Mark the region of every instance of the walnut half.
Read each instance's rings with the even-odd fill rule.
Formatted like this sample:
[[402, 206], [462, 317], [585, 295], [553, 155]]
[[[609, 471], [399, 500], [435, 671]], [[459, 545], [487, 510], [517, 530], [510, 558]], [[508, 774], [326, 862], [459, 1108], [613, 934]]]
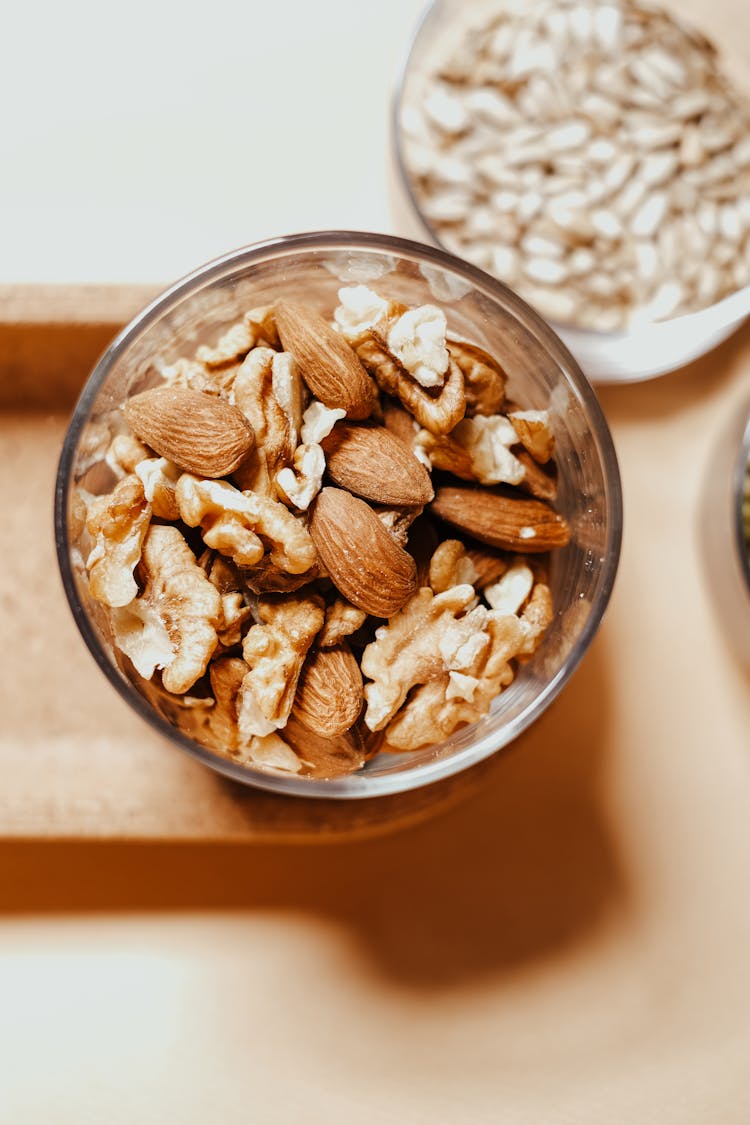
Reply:
[[266, 735], [283, 727], [289, 716], [305, 658], [314, 638], [324, 624], [324, 604], [321, 596], [295, 593], [280, 597], [259, 598], [257, 610], [258, 623], [250, 628], [243, 642], [243, 656], [249, 668], [240, 691], [239, 726], [242, 738]]
[[208, 579], [178, 529], [169, 525], [152, 525], [144, 539], [141, 566], [144, 582], [143, 594], [113, 618], [113, 628], [118, 645], [130, 658], [141, 675], [148, 680], [156, 668], [162, 668], [162, 683], [167, 692], [183, 695], [204, 673], [218, 644], [218, 631], [223, 622], [221, 595]]
[[143, 485], [137, 476], [130, 474], [118, 483], [111, 494], [93, 499], [87, 510], [87, 530], [94, 539], [94, 546], [86, 561], [91, 595], [99, 602], [113, 608], [126, 606], [136, 597], [138, 587], [134, 577], [134, 570], [141, 556], [142, 547], [151, 519], [152, 509], [145, 496]]

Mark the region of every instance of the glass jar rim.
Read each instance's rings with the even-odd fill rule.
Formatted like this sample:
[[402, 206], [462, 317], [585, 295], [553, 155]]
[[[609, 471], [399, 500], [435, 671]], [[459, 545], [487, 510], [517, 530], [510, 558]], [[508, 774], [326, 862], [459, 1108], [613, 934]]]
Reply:
[[[54, 522], [58, 563], [67, 599], [80, 633], [100, 669], [118, 693], [152, 728], [216, 771], [236, 781], [276, 793], [317, 798], [362, 799], [405, 792], [446, 779], [482, 761], [517, 738], [554, 700], [583, 656], [599, 626], [613, 588], [621, 547], [623, 512], [619, 468], [611, 434], [595, 392], [571, 353], [544, 320], [505, 284], [441, 248], [394, 236], [368, 232], [334, 230], [299, 233], [271, 238], [229, 252], [198, 267], [157, 296], [122, 329], [96, 363], [78, 399], [63, 444], [56, 477]], [[288, 254], [322, 250], [379, 253], [409, 257], [460, 277], [504, 306], [554, 359], [567, 382], [581, 402], [598, 449], [607, 493], [607, 521], [604, 572], [584, 628], [554, 677], [549, 680], [526, 708], [500, 731], [490, 732], [467, 748], [396, 773], [377, 775], [360, 773], [329, 780], [262, 773], [212, 753], [164, 719], [128, 681], [120, 675], [106, 655], [78, 595], [67, 527], [68, 498], [76, 450], [93, 403], [112, 368], [135, 340], [162, 316], [200, 289], [244, 272], [255, 264]]]

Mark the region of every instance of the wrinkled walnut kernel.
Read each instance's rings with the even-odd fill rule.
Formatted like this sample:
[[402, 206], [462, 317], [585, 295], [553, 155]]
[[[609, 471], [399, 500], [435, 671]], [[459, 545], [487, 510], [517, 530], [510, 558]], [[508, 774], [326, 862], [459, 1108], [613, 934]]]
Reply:
[[252, 626], [244, 639], [243, 656], [249, 668], [241, 689], [240, 716], [240, 730], [243, 735], [265, 735], [284, 726], [289, 715], [304, 661], [311, 644], [324, 622], [324, 610], [322, 598], [316, 595], [291, 594], [281, 599], [260, 598], [257, 609], [258, 624]]
[[[105, 458], [119, 481], [109, 495], [87, 500], [86, 532], [93, 542], [87, 561], [91, 594], [109, 608], [114, 643], [144, 684], [143, 692], [165, 715], [205, 746], [241, 764], [288, 774], [331, 779], [355, 771], [381, 750], [412, 750], [449, 737], [459, 726], [479, 720], [539, 644], [554, 615], [545, 566], [527, 554], [494, 550], [458, 538], [440, 539], [432, 486], [405, 449], [428, 469], [476, 483], [465, 495], [475, 510], [491, 484], [521, 501], [524, 491], [550, 501], [555, 492], [554, 435], [548, 413], [505, 401], [505, 371], [496, 359], [475, 345], [451, 338], [444, 311], [432, 304], [411, 308], [360, 285], [343, 288], [318, 361], [311, 326], [323, 321], [313, 310], [286, 306], [282, 352], [273, 306], [252, 310], [191, 357], [152, 367], [167, 385], [219, 398], [237, 408], [252, 427], [256, 444], [231, 474], [214, 479], [179, 469], [180, 448], [166, 460], [127, 432], [116, 433]], [[370, 381], [353, 396], [335, 381], [361, 368], [354, 355], [374, 377], [381, 395], [370, 403]], [[349, 516], [335, 521], [323, 500], [338, 495]], [[349, 462], [330, 434], [349, 433]], [[348, 601], [355, 586], [369, 613]], [[308, 529], [308, 522], [326, 559], [325, 568]]]
[[132, 473], [121, 480], [110, 495], [94, 498], [88, 508], [86, 526], [95, 543], [86, 561], [91, 595], [99, 602], [113, 608], [126, 606], [137, 596], [138, 588], [133, 573], [141, 555], [142, 545], [148, 529], [152, 512], [151, 506], [146, 500], [142, 482]]
[[222, 623], [222, 608], [219, 593], [207, 578], [178, 529], [168, 525], [152, 525], [143, 544], [142, 568], [146, 577], [141, 598], [159, 617], [172, 645], [174, 656], [163, 666], [162, 681], [166, 690], [175, 694], [183, 694], [203, 675], [217, 646], [219, 629]]

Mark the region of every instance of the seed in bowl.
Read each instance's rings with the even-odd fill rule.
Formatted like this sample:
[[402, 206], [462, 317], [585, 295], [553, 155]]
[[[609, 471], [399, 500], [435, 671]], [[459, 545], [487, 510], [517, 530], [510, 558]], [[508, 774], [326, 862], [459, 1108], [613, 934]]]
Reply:
[[702, 35], [655, 6], [631, 0], [527, 0], [498, 0], [488, 8], [461, 9], [467, 26], [458, 28], [435, 62], [407, 76], [400, 120], [406, 169], [420, 210], [441, 244], [504, 280], [551, 320], [596, 330], [619, 330], [705, 308], [750, 283], [750, 104], [723, 75], [714, 46]]
[[554, 613], [547, 577], [548, 555], [569, 541], [569, 525], [555, 509], [554, 437], [548, 411], [506, 400], [506, 377], [501, 363], [473, 343], [453, 337], [444, 310], [432, 304], [410, 308], [360, 285], [341, 289], [332, 320], [292, 300], [250, 312], [209, 345], [167, 366], [154, 363], [152, 385], [126, 400], [106, 460], [118, 479], [109, 494], [90, 498], [82, 540], [91, 596], [104, 607], [121, 664], [146, 697], [190, 735], [215, 752], [262, 769], [326, 778], [359, 770], [378, 751], [409, 751], [444, 740], [459, 727], [479, 720], [541, 642]]

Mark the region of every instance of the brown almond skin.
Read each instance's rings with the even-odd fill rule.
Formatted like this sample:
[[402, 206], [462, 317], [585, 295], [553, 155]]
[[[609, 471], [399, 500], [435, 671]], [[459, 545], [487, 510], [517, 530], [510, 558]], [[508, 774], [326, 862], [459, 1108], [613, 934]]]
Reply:
[[276, 323], [283, 349], [293, 355], [303, 379], [314, 395], [329, 408], [343, 408], [350, 419], [360, 420], [369, 417], [374, 404], [373, 386], [369, 377], [357, 356], [344, 339], [318, 312], [302, 304], [283, 301], [275, 305]]
[[358, 719], [363, 704], [363, 680], [359, 666], [349, 646], [344, 642], [326, 649], [314, 649], [309, 653], [299, 680], [293, 708], [294, 713], [303, 725], [312, 731], [327, 738], [335, 738], [349, 730]]
[[384, 394], [381, 398], [381, 406], [383, 418], [383, 423], [386, 429], [404, 444], [411, 449], [416, 434], [413, 416], [397, 402]]
[[[570, 529], [564, 518], [542, 501], [508, 497], [488, 490], [464, 488], [443, 487], [438, 490], [430, 509], [432, 513], [459, 530], [463, 531], [489, 546], [526, 553], [537, 553], [564, 546], [570, 541]], [[532, 528], [534, 535], [523, 535], [522, 530]]]
[[220, 478], [232, 472], [247, 458], [255, 443], [255, 435], [252, 427], [241, 411], [223, 399], [187, 388], [161, 386], [137, 394], [126, 402], [123, 409], [126, 421], [135, 434], [158, 454], [184, 470], [205, 478]]
[[357, 426], [338, 423], [321, 444], [326, 456], [327, 471], [334, 483], [363, 498], [379, 504], [410, 507], [423, 506], [431, 500], [434, 494], [429, 475], [407, 446], [383, 426]]
[[360, 769], [370, 755], [366, 747], [365, 740], [358, 724], [348, 731], [333, 738], [326, 737], [310, 730], [307, 726], [303, 725], [292, 710], [285, 727], [280, 733], [283, 738], [309, 767], [309, 776], [328, 779], [351, 774]]
[[396, 544], [377, 516], [364, 501], [343, 490], [329, 486], [323, 489], [316, 499], [309, 530], [321, 560], [334, 584], [343, 596], [359, 608], [376, 617], [388, 618], [397, 612], [416, 591], [416, 566], [411, 556]]
[[523, 480], [519, 483], [519, 487], [538, 499], [553, 501], [557, 494], [557, 480], [554, 468], [554, 462], [550, 462], [551, 467], [540, 465], [524, 448], [514, 447], [513, 454], [521, 463], [524, 467], [525, 473]]

